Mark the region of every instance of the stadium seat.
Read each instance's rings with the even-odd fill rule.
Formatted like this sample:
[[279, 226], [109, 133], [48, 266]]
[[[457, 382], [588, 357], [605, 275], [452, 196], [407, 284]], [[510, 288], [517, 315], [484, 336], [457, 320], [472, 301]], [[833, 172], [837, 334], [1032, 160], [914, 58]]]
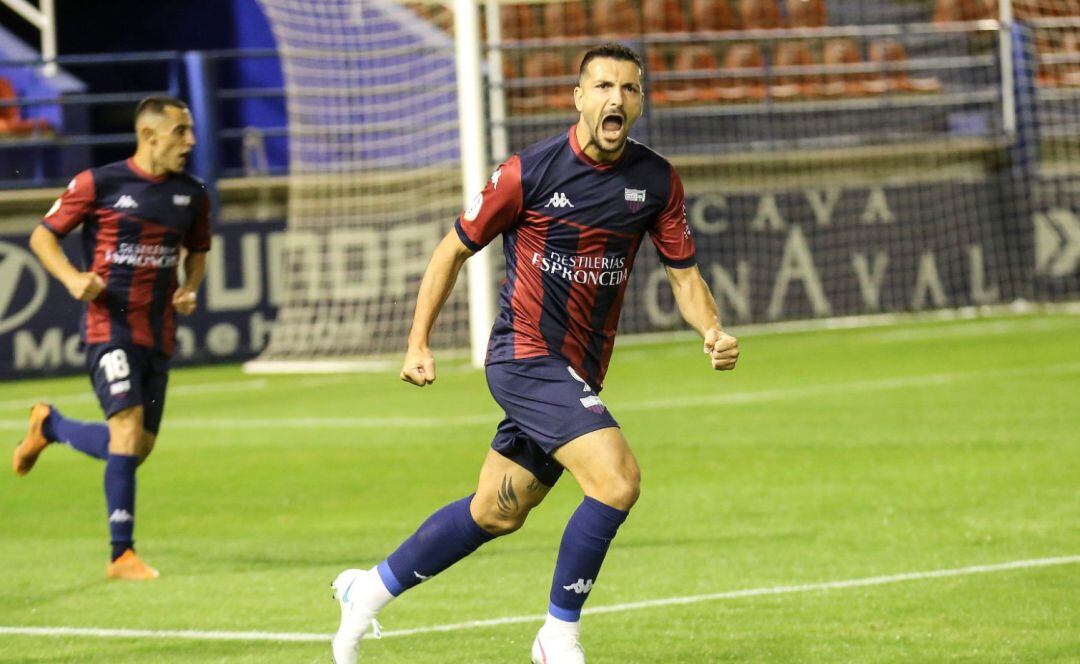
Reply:
[[503, 40], [518, 40], [532, 38], [541, 36], [537, 28], [532, 4], [500, 4], [500, 21]]
[[447, 7], [441, 4], [419, 3], [410, 3], [408, 6], [410, 10], [422, 19], [439, 29], [452, 34], [453, 26], [453, 15]]
[[556, 80], [538, 82], [537, 79], [557, 79], [567, 76], [570, 72], [564, 55], [557, 52], [543, 51], [526, 55], [523, 67], [523, 77], [526, 81], [537, 84], [521, 89], [521, 95], [515, 95], [515, 103], [510, 106], [513, 110], [524, 113], [536, 113], [551, 110], [564, 110], [571, 105], [571, 86]]
[[714, 31], [718, 32], [729, 31], [737, 29], [737, 22], [728, 0], [691, 0], [691, 14], [693, 31]]
[[688, 31], [682, 4], [679, 0], [642, 0], [642, 20], [645, 33], [680, 33]]
[[[871, 42], [869, 49], [869, 62], [881, 67], [880, 72], [874, 80], [880, 85], [884, 83], [884, 90], [895, 92], [908, 92], [929, 93], [941, 91], [942, 85], [937, 77], [930, 76], [924, 77], [911, 77], [907, 68], [903, 66], [907, 63], [907, 54], [902, 44], [895, 40], [887, 39]], [[896, 68], [889, 68], [892, 64]]]
[[[857, 96], [886, 92], [886, 88], [883, 77], [880, 82], [870, 81], [865, 73], [853, 72], [849, 73], [826, 73], [820, 92], [825, 96], [831, 98]], [[823, 47], [823, 64], [827, 67], [846, 66], [864, 64], [857, 41], [850, 38], [827, 39]]]
[[763, 82], [764, 70], [764, 58], [760, 47], [754, 43], [741, 43], [730, 46], [725, 54], [722, 71], [726, 74], [717, 90], [717, 96], [720, 101], [731, 102], [750, 102], [763, 100], [765, 94]]
[[698, 76], [705, 73], [716, 73], [721, 68], [710, 46], [699, 44], [683, 46], [676, 53], [672, 70], [678, 74], [693, 74], [694, 78], [684, 78], [672, 83], [668, 92], [668, 99], [673, 104], [683, 104], [699, 102], [716, 101], [719, 97], [717, 79], [712, 77], [700, 78]]
[[574, 2], [554, 2], [543, 4], [543, 23], [545, 35], [549, 37], [586, 37], [587, 20], [582, 2], [572, 1]]
[[653, 47], [648, 51], [647, 64], [648, 69], [647, 86], [648, 99], [655, 105], [665, 105], [670, 102], [669, 93], [673, 86], [672, 80], [663, 77], [671, 72], [671, 68], [668, 63], [668, 55], [659, 48]]
[[775, 0], [739, 0], [738, 4], [741, 29], [775, 29], [781, 27], [778, 7]]
[[[815, 96], [819, 90], [819, 80], [817, 75], [784, 74], [774, 77], [774, 81], [769, 88], [769, 95], [772, 99], [782, 101]], [[773, 57], [773, 66], [778, 68], [805, 67], [814, 67], [817, 62], [807, 43], [801, 40], [780, 42], [775, 47]]]
[[827, 14], [825, 0], [787, 0], [786, 9], [787, 26], [793, 28], [808, 28], [825, 27], [827, 23]]
[[[52, 127], [46, 120], [36, 118], [28, 119], [22, 117], [20, 106], [12, 104], [10, 105], [0, 106], [0, 133], [19, 135], [27, 135], [51, 131]], [[15, 89], [10, 80], [5, 77], [0, 76], [0, 101], [9, 103], [17, 101], [18, 97]]]
[[937, 0], [933, 17], [933, 22], [971, 21], [986, 18], [994, 18], [996, 14], [993, 6], [984, 0]]
[[1080, 29], [1075, 28], [1061, 27], [1061, 28], [1040, 30], [1035, 32], [1034, 42], [1037, 52], [1038, 86], [1080, 86]]
[[641, 23], [637, 8], [628, 0], [594, 0], [592, 16], [597, 35], [614, 38], [636, 36], [641, 33]]

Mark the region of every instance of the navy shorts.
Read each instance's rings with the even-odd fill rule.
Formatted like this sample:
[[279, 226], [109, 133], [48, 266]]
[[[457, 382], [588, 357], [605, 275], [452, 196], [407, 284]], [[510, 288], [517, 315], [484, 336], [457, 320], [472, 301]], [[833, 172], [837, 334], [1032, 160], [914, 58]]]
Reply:
[[583, 435], [600, 429], [619, 426], [596, 393], [562, 358], [543, 357], [494, 363], [485, 367], [489, 389], [506, 416], [499, 426], [491, 445], [494, 450], [528, 470], [547, 486], [554, 486], [564, 468], [551, 455], [562, 445]]
[[123, 409], [141, 405], [144, 409], [143, 426], [145, 431], [156, 434], [159, 430], [164, 408], [170, 358], [163, 353], [141, 346], [109, 343], [87, 345], [87, 365], [93, 387], [107, 419]]

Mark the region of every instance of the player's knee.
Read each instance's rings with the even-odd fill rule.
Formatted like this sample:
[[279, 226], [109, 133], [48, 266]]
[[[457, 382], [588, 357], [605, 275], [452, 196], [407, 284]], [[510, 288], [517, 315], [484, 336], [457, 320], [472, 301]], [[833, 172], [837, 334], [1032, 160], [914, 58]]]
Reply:
[[154, 435], [145, 432], [138, 446], [136, 455], [140, 458], [140, 464], [146, 460], [153, 450], [155, 445], [156, 439]]
[[521, 509], [514, 511], [500, 510], [497, 505], [489, 504], [482, 504], [478, 505], [473, 502], [472, 515], [478, 526], [490, 534], [497, 536], [509, 534], [521, 528], [525, 521], [528, 514], [528, 509]]
[[641, 479], [640, 472], [636, 467], [609, 476], [596, 488], [594, 498], [608, 505], [624, 511], [629, 511], [637, 501], [640, 496], [641, 488]]

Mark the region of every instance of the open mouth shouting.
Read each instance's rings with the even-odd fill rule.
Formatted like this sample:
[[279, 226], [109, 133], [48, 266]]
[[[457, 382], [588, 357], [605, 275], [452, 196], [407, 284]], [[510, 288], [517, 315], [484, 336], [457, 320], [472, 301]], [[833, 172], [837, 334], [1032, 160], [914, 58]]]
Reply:
[[611, 143], [618, 144], [622, 142], [623, 136], [623, 131], [626, 124], [626, 119], [622, 113], [612, 112], [604, 115], [601, 119], [599, 137], [606, 143]]

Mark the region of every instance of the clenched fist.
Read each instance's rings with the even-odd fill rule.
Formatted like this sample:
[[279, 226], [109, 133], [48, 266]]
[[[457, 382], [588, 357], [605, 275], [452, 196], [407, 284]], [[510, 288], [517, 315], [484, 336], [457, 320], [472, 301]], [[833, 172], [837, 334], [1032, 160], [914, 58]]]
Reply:
[[196, 297], [196, 293], [181, 287], [175, 291], [172, 300], [173, 304], [177, 312], [182, 315], [189, 315], [194, 312], [197, 302]]
[[65, 285], [70, 294], [76, 299], [83, 302], [90, 302], [97, 298], [105, 287], [105, 282], [99, 275], [93, 272], [82, 272], [77, 274], [68, 282]]
[[729, 335], [716, 327], [707, 331], [704, 342], [704, 353], [710, 356], [712, 367], [716, 370], [734, 370], [739, 356], [738, 342], [736, 338]]
[[406, 353], [400, 375], [401, 380], [423, 387], [434, 382], [436, 378], [435, 363], [433, 356], [429, 349], [410, 347]]

